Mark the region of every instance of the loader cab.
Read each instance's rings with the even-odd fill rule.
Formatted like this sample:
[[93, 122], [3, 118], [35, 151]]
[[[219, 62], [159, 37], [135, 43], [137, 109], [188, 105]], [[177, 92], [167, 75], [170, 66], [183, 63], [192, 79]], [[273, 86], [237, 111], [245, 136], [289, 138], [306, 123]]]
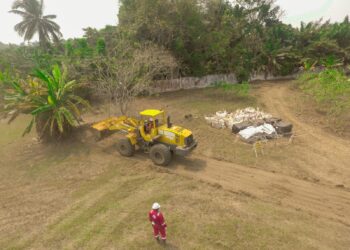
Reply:
[[141, 112], [140, 111], [141, 120], [140, 133], [142, 137], [143, 137], [145, 141], [150, 142], [159, 136], [158, 132], [158, 128], [166, 123], [165, 112], [161, 110], [157, 110], [149, 109]]

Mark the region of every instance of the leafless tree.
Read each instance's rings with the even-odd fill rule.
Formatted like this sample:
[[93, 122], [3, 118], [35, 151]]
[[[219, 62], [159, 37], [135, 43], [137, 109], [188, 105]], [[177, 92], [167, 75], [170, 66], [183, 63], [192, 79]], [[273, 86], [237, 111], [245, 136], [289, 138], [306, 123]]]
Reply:
[[96, 64], [98, 82], [96, 85], [96, 89], [100, 94], [109, 99], [110, 103], [114, 104], [118, 106], [122, 114], [126, 114], [130, 104], [136, 96], [148, 90], [151, 82], [157, 79], [163, 78], [172, 74], [177, 67], [177, 63], [173, 56], [167, 51], [165, 49], [152, 45], [141, 45], [136, 48], [127, 41], [120, 41], [117, 47], [112, 51], [108, 53], [109, 55], [98, 60]]

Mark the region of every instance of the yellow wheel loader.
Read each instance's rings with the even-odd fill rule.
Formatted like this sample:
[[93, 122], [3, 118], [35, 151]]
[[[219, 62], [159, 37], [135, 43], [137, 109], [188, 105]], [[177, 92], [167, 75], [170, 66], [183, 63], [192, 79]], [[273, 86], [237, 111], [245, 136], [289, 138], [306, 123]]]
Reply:
[[170, 121], [170, 117], [166, 117], [165, 111], [161, 110], [150, 109], [140, 112], [140, 119], [137, 119], [125, 116], [108, 118], [93, 125], [92, 128], [102, 133], [110, 131], [111, 132], [125, 133], [125, 138], [121, 139], [117, 142], [117, 148], [120, 154], [127, 157], [133, 156], [137, 148], [149, 153], [151, 159], [156, 165], [165, 166], [170, 163], [173, 155], [187, 156], [192, 150], [196, 148], [197, 143], [194, 139], [191, 131], [178, 126], [172, 125]]

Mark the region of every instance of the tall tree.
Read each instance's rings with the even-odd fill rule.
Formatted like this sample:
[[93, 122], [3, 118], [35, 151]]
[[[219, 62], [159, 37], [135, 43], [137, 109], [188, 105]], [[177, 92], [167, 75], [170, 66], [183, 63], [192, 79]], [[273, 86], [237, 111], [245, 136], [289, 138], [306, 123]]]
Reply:
[[159, 46], [154, 45], [150, 43], [138, 44], [130, 42], [130, 40], [122, 36], [119, 36], [119, 44], [115, 48], [111, 50], [104, 56], [99, 57], [94, 64], [96, 70], [96, 77], [97, 81], [95, 87], [96, 92], [110, 101], [110, 104], [118, 106], [122, 114], [127, 114], [130, 105], [136, 96], [146, 93], [150, 90], [149, 86], [155, 79], [163, 79], [168, 76], [170, 76], [174, 73], [178, 66], [177, 62], [170, 52]]
[[27, 41], [31, 41], [36, 33], [39, 37], [39, 42], [41, 46], [45, 47], [51, 41], [58, 42], [62, 35], [60, 31], [60, 27], [57, 23], [52, 20], [56, 18], [56, 15], [44, 15], [44, 5], [43, 0], [17, 0], [13, 3], [11, 13], [18, 14], [24, 19], [14, 27], [15, 31]]

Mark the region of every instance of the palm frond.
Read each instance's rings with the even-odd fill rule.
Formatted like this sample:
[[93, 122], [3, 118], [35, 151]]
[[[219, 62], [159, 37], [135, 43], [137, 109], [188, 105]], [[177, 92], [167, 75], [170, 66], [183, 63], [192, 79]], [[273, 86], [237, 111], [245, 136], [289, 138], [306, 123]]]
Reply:
[[76, 81], [70, 81], [72, 82], [65, 83], [62, 87], [62, 93], [65, 93], [73, 90], [78, 87], [76, 83]]
[[64, 119], [62, 119], [62, 113], [60, 109], [58, 112], [55, 112], [54, 117], [54, 118], [56, 121], [58, 128], [61, 133], [65, 132], [64, 131], [63, 127]]
[[18, 0], [14, 1], [12, 5], [12, 9], [24, 8], [23, 7], [24, 5], [23, 0]]
[[43, 12], [44, 6], [43, 0], [17, 0], [13, 3], [11, 13], [19, 15], [23, 18], [22, 22], [15, 26], [15, 31], [21, 36], [23, 36], [25, 41], [30, 41], [33, 37], [36, 32], [39, 36], [39, 42], [44, 46], [52, 40], [57, 42], [62, 35], [60, 31], [60, 26], [52, 20], [56, 18], [56, 15], [47, 15], [43, 16]]
[[59, 86], [58, 86], [62, 79], [63, 81], [62, 77], [60, 69], [58, 65], [55, 65], [53, 68], [52, 72], [53, 80], [54, 80], [53, 82], [55, 83], [55, 87], [57, 90]]
[[21, 113], [20, 114], [20, 110], [13, 110], [11, 114], [10, 115], [10, 119], [6, 122], [9, 124], [15, 120]]
[[84, 99], [78, 96], [74, 95], [70, 95], [70, 99], [75, 100], [77, 104], [81, 104], [85, 107], [89, 109], [91, 109], [90, 103]]
[[74, 114], [75, 118], [80, 117], [81, 113], [77, 106], [72, 102], [68, 100], [67, 103], [69, 107], [69, 108], [72, 112]]
[[38, 108], [35, 109], [30, 113], [35, 116], [41, 113], [47, 112], [47, 111], [51, 110], [52, 106], [51, 108], [51, 105], [47, 104], [46, 105], [38, 107]]
[[60, 112], [62, 112], [62, 113], [69, 124], [73, 127], [77, 126], [76, 125], [76, 121], [77, 122], [73, 115], [69, 110], [64, 107], [61, 107]]
[[54, 102], [55, 101], [56, 101], [55, 89], [53, 83], [52, 85], [52, 81], [51, 77], [44, 72], [40, 70], [36, 69], [38, 70], [35, 70], [35, 76], [42, 80], [42, 81], [45, 85], [46, 86], [48, 91], [48, 95], [52, 97]]
[[25, 33], [27, 29], [29, 24], [30, 24], [30, 21], [26, 20], [23, 21], [19, 23], [14, 26], [14, 30], [21, 36], [23, 36]]
[[17, 14], [23, 17], [24, 18], [32, 17], [31, 13], [29, 13], [15, 9], [12, 10], [8, 12], [10, 13]]
[[23, 136], [24, 136], [29, 133], [30, 133], [35, 122], [35, 117], [33, 117], [31, 121], [24, 131], [22, 135]]
[[36, 30], [36, 23], [30, 22], [27, 27], [24, 34], [24, 39], [25, 41], [29, 41], [34, 37]]
[[16, 93], [22, 95], [20, 96], [24, 96], [26, 94], [25, 90], [21, 87], [21, 85], [15, 82], [12, 82], [11, 84], [13, 88], [16, 92]]
[[40, 79], [44, 82], [47, 83], [45, 82], [49, 82], [49, 78], [47, 74], [44, 72], [38, 69], [36, 69], [34, 73], [34, 76]]
[[56, 19], [57, 17], [57, 15], [46, 15], [42, 17], [45, 19]]
[[48, 121], [49, 122], [50, 120], [50, 132], [51, 136], [53, 136], [55, 125], [55, 120], [56, 120], [54, 116], [53, 116], [49, 118]]

